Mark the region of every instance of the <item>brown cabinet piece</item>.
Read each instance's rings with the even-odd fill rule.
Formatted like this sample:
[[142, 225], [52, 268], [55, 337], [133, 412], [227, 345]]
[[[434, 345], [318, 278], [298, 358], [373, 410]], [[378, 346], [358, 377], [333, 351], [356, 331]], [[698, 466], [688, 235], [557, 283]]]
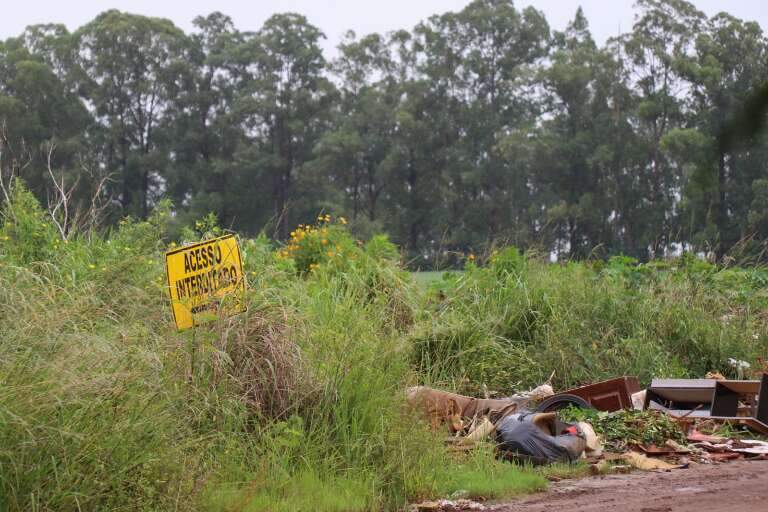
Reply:
[[597, 409], [603, 411], [615, 411], [623, 409], [632, 409], [632, 404], [631, 395], [641, 390], [638, 379], [631, 376], [630, 375], [580, 387], [566, 391], [564, 393], [581, 397]]

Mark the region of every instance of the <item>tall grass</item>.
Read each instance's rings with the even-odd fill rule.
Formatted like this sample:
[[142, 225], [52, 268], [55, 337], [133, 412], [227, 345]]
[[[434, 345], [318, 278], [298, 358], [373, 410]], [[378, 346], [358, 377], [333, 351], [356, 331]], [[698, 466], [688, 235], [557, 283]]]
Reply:
[[[163, 283], [162, 253], [169, 242], [162, 237], [168, 211], [161, 209], [149, 222], [125, 221], [108, 235], [75, 234], [63, 242], [29, 195], [19, 186], [13, 203], [3, 211], [0, 257], [0, 510], [253, 510], [374, 510], [399, 508], [409, 500], [448, 494], [464, 488], [476, 488], [485, 475], [483, 492], [493, 497], [540, 488], [542, 478], [485, 457], [456, 462], [445, 450], [440, 440], [403, 406], [403, 387], [420, 379], [410, 366], [407, 333], [413, 325], [418, 299], [408, 277], [393, 258], [397, 251], [381, 237], [360, 248], [342, 228], [332, 230], [346, 257], [323, 258], [321, 266], [301, 269], [265, 238], [241, 241], [249, 280], [248, 313], [185, 332], [174, 331]], [[217, 232], [208, 220], [184, 235], [187, 240]]]
[[465, 274], [451, 275], [431, 285], [422, 321], [410, 334], [413, 344], [413, 362], [435, 382], [449, 382], [474, 392], [483, 385], [504, 394], [539, 384], [555, 372], [554, 383], [560, 389], [622, 374], [636, 375], [646, 384], [654, 377], [703, 377], [710, 370], [737, 377], [728, 359], [746, 360], [757, 370], [768, 351], [768, 318], [765, 314], [768, 294], [764, 286], [765, 269], [720, 268], [688, 257], [643, 265], [618, 257], [607, 263], [553, 265], [523, 258], [501, 254], [482, 269], [470, 263]]
[[[603, 264], [548, 265], [507, 248], [485, 265], [468, 264], [466, 272], [449, 274], [427, 286], [413, 282], [397, 261], [397, 249], [382, 236], [359, 245], [341, 225], [320, 224], [293, 236], [288, 250], [263, 237], [241, 241], [249, 284], [247, 313], [184, 332], [174, 330], [163, 282], [163, 252], [171, 242], [164, 235], [169, 210], [161, 208], [146, 223], [127, 219], [109, 233], [76, 233], [62, 241], [31, 196], [18, 186], [13, 202], [4, 208], [0, 234], [0, 510], [79, 511], [83, 510], [322, 511], [396, 510], [411, 500], [454, 494], [493, 498], [540, 489], [546, 482], [539, 473], [496, 461], [487, 447], [463, 457], [446, 452], [441, 438], [404, 406], [404, 387], [421, 382], [474, 392], [488, 389], [505, 393], [539, 384], [555, 370], [555, 386], [561, 387], [625, 373], [639, 375], [644, 382], [655, 376], [700, 376], [711, 369], [731, 374], [728, 357], [756, 362], [767, 350], [765, 272], [759, 269], [723, 269], [690, 259], [641, 265], [619, 259]], [[182, 244], [222, 232], [209, 217], [183, 232]]]

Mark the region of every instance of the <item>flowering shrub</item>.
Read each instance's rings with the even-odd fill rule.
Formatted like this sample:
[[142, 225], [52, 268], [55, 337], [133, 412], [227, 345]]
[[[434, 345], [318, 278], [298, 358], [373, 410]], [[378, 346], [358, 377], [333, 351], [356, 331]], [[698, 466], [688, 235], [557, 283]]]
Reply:
[[335, 222], [329, 214], [318, 216], [315, 225], [308, 225], [300, 224], [290, 235], [290, 239], [285, 247], [279, 251], [277, 255], [278, 259], [293, 259], [297, 273], [304, 274], [318, 270], [323, 266], [344, 267], [350, 262], [359, 259], [360, 255], [359, 244], [354, 241], [344, 226], [348, 223], [344, 217], [339, 217]]

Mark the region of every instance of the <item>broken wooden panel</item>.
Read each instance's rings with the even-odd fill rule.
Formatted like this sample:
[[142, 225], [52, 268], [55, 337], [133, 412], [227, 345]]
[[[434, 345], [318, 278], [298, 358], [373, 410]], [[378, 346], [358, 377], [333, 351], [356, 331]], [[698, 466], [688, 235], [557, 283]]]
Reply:
[[596, 409], [603, 411], [615, 411], [623, 409], [632, 409], [632, 404], [631, 395], [641, 390], [638, 379], [631, 376], [625, 376], [565, 391], [564, 394], [576, 395], [585, 400]]

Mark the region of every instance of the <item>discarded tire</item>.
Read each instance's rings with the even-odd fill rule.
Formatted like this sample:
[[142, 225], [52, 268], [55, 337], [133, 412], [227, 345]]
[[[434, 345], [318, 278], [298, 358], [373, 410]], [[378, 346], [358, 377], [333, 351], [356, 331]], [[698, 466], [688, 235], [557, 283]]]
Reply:
[[594, 409], [586, 400], [578, 396], [569, 394], [559, 394], [549, 397], [540, 403], [535, 410], [537, 412], [554, 412], [569, 406], [572, 406], [584, 409]]

